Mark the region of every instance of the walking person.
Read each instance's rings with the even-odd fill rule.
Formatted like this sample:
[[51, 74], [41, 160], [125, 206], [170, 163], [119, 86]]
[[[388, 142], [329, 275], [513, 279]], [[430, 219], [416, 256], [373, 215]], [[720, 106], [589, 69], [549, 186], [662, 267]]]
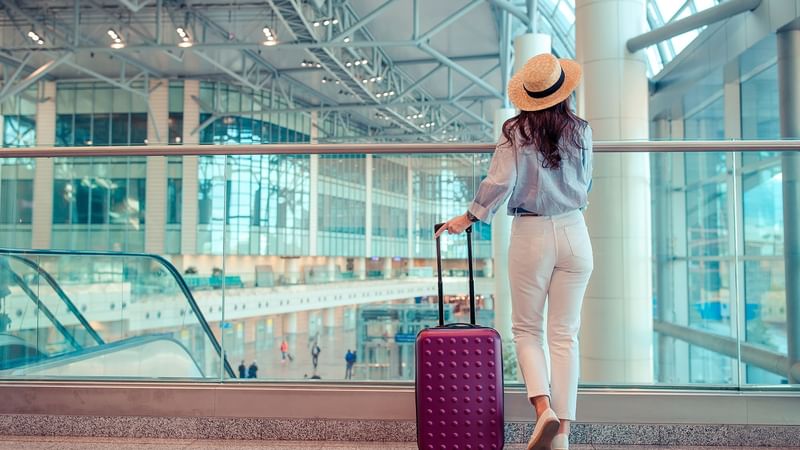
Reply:
[[238, 365], [239, 378], [246, 378], [246, 372], [247, 368], [246, 368], [244, 360], [241, 360], [239, 367]]
[[[548, 53], [532, 57], [509, 82], [508, 93], [513, 104], [521, 110], [519, 114], [505, 122], [487, 176], [482, 182], [467, 212], [446, 222], [439, 232], [461, 233], [475, 221], [488, 222], [509, 197], [507, 213], [514, 216], [508, 258], [512, 308], [512, 328], [517, 356], [529, 398], [536, 411], [537, 421], [527, 449], [567, 449], [570, 422], [575, 420], [579, 364], [577, 339], [583, 298], [593, 267], [593, 253], [582, 211], [587, 205], [588, 192], [591, 186], [592, 154], [591, 129], [587, 122], [574, 114], [570, 105], [570, 96], [580, 82], [581, 67], [573, 60], [557, 59]], [[552, 371], [548, 375], [545, 357], [543, 319], [547, 302], [547, 333]]]
[[319, 353], [320, 355], [321, 350], [317, 343], [315, 342], [311, 351], [313, 370], [314, 368], [314, 374], [316, 374], [318, 363]]
[[280, 350], [282, 359], [282, 363], [285, 363], [287, 359], [290, 361], [294, 361], [292, 356], [289, 352], [289, 348], [288, 343], [284, 337], [280, 346]]

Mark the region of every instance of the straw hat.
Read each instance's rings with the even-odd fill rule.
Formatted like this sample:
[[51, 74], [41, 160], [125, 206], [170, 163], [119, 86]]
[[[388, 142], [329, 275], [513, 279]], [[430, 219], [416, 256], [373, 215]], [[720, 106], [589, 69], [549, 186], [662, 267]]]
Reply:
[[567, 99], [579, 84], [582, 72], [581, 66], [577, 62], [567, 59], [559, 59], [548, 53], [543, 53], [530, 58], [526, 63], [511, 79], [508, 86], [508, 94], [511, 102], [519, 109], [525, 111], [533, 111], [542, 110], [553, 106]]

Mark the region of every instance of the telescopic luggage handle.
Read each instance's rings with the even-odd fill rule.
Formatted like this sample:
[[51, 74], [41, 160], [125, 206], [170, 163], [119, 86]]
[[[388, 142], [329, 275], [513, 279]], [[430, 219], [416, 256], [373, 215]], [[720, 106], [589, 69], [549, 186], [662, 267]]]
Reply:
[[[469, 295], [470, 305], [470, 325], [476, 325], [475, 310], [474, 280], [472, 254], [472, 227], [471, 225], [465, 230], [467, 235], [468, 265]], [[436, 251], [437, 265], [438, 287], [439, 321], [439, 326], [444, 326], [443, 282], [441, 256], [441, 237], [436, 237]], [[434, 233], [438, 232], [444, 223], [434, 225]]]

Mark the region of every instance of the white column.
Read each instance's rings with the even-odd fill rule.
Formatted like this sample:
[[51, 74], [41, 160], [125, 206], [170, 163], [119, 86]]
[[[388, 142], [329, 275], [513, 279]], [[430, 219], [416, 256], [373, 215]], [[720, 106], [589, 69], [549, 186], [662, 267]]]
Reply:
[[36, 146], [53, 146], [55, 142], [56, 114], [56, 83], [52, 81], [47, 81], [39, 83], [40, 93], [39, 97], [47, 100], [38, 104], [36, 111]]
[[383, 260], [383, 268], [382, 270], [384, 279], [388, 279], [393, 278], [393, 264], [392, 257], [385, 257]]
[[[581, 338], [581, 378], [583, 382], [647, 383], [653, 380], [651, 227], [650, 222], [650, 180], [649, 155], [640, 153], [624, 154], [596, 154], [594, 158], [594, 182], [586, 217], [595, 255], [594, 270], [584, 302]], [[629, 54], [625, 46], [627, 39], [642, 33], [645, 20], [645, 0], [576, 0], [577, 59], [583, 66], [584, 79], [582, 92], [584, 116], [592, 126], [595, 140], [648, 139], [648, 88], [644, 53]]]
[[330, 281], [334, 281], [336, 280], [337, 270], [336, 258], [332, 256], [327, 258], [327, 264], [328, 280]]
[[[787, 353], [789, 366], [788, 383], [800, 383], [800, 279], [797, 275], [800, 270], [800, 198], [800, 152], [786, 152], [781, 155], [783, 206], [785, 280], [786, 304]], [[778, 81], [780, 97], [779, 107], [780, 111], [781, 137], [787, 139], [800, 139], [800, 66], [800, 29], [794, 28], [778, 32], [777, 52], [778, 56]]]
[[365, 168], [366, 175], [365, 198], [365, 257], [372, 257], [372, 215], [373, 207], [372, 202], [373, 192], [372, 188], [373, 180], [373, 159], [372, 155], [366, 155]]
[[367, 263], [366, 265], [367, 258], [356, 257], [354, 260], [354, 269], [356, 278], [360, 280], [366, 280], [366, 269]]
[[[145, 252], [160, 254], [164, 253], [165, 239], [167, 196], [167, 158], [160, 156], [151, 156], [146, 158], [146, 197], [145, 222]], [[168, 116], [169, 80], [151, 80], [150, 84], [148, 124], [148, 145], [166, 145], [168, 137]]]
[[287, 284], [297, 284], [300, 278], [301, 272], [300, 258], [294, 257], [288, 257], [284, 258], [285, 264], [284, 277]]
[[[52, 245], [53, 195], [54, 175], [54, 163], [52, 158], [37, 158], [35, 170], [33, 190], [33, 200], [35, 207], [32, 214], [32, 248], [41, 249], [49, 249]], [[40, 97], [49, 99], [37, 105], [36, 116], [36, 146], [52, 146], [55, 142], [56, 98], [56, 83], [48, 81], [39, 84], [41, 92]]]
[[409, 156], [407, 159], [407, 199], [406, 203], [407, 207], [407, 252], [409, 275], [414, 267], [414, 200], [413, 202], [414, 194], [413, 171], [413, 156]]
[[[198, 166], [199, 160], [197, 156], [184, 156], [182, 166], [182, 200], [181, 223], [181, 253], [185, 255], [197, 254], [198, 193]], [[183, 129], [183, 145], [198, 145], [200, 135], [191, 133], [199, 124], [199, 106], [193, 97], [199, 97], [199, 80], [184, 80]]]
[[[319, 155], [310, 155], [309, 169], [310, 189], [309, 212], [309, 256], [318, 256], [319, 210], [319, 190], [318, 186], [319, 176]], [[311, 111], [310, 143], [315, 144], [318, 142], [318, 111]]]
[[[504, 341], [509, 341], [513, 338], [511, 318], [511, 294], [509, 282], [508, 255], [512, 218], [506, 214], [507, 202], [500, 207], [491, 224], [492, 253], [494, 264], [494, 300], [495, 320], [494, 327], [498, 330]], [[497, 140], [501, 136], [503, 122], [517, 114], [515, 108], [499, 108], [494, 115], [494, 133]]]

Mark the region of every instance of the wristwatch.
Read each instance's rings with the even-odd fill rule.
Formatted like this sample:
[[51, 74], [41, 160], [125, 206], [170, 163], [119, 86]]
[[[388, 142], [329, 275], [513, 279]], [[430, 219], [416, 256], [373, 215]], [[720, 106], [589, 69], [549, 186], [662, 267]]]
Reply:
[[480, 221], [480, 219], [478, 218], [469, 211], [467, 211], [466, 214], [466, 216], [470, 222], [474, 223]]

